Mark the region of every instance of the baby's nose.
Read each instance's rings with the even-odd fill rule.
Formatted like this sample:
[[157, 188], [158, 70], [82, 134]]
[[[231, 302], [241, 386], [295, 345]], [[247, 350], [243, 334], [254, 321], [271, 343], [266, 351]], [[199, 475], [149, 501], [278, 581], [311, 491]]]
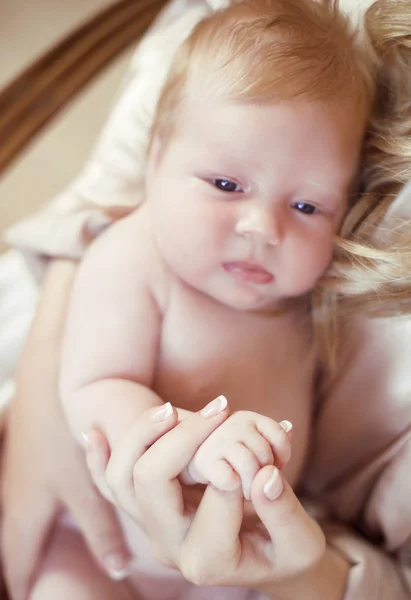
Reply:
[[261, 209], [254, 209], [241, 217], [237, 223], [235, 230], [238, 234], [246, 238], [258, 240], [274, 246], [280, 244], [283, 234], [283, 226], [280, 211], [276, 211]]

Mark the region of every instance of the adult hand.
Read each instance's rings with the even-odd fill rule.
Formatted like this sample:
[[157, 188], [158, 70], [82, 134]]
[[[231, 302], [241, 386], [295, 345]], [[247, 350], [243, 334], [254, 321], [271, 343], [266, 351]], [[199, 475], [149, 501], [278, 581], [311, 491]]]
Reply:
[[7, 430], [2, 479], [2, 558], [8, 587], [14, 600], [26, 599], [30, 582], [49, 532], [62, 511], [67, 509], [77, 522], [97, 563], [114, 578], [122, 578], [128, 556], [120, 527], [112, 507], [100, 495], [94, 487], [84, 460], [84, 454], [76, 445], [61, 411], [57, 388], [57, 379], [61, 333], [64, 326], [65, 307], [75, 266], [66, 261], [56, 261], [47, 279], [35, 322], [22, 358], [17, 379], [17, 392], [12, 404]]
[[228, 409], [217, 400], [205, 412], [195, 413], [179, 424], [175, 409], [163, 410], [162, 420], [155, 420], [157, 413], [148, 413], [138, 420], [112, 454], [105, 475], [105, 480], [117, 504], [137, 521], [142, 520], [158, 560], [163, 564], [178, 568], [186, 579], [198, 585], [230, 585], [260, 589], [269, 593], [277, 586], [281, 597], [289, 597], [284, 590], [284, 581], [298, 579], [305, 573], [315, 568], [324, 555], [325, 545], [324, 535], [316, 522], [310, 518], [279, 471], [273, 466], [264, 467], [257, 475], [252, 485], [251, 498], [260, 522], [243, 524], [244, 504], [241, 488], [232, 492], [222, 492], [208, 486], [197, 510], [188, 510], [178, 477], [204, 441], [228, 416]]
[[[77, 448], [62, 416], [46, 414], [24, 415], [27, 422], [23, 423], [23, 415], [12, 415], [8, 436], [3, 487], [2, 549], [5, 574], [9, 589], [14, 600], [22, 600], [26, 598], [32, 576], [51, 528], [63, 510], [68, 510], [76, 521], [85, 538], [90, 550], [101, 567], [115, 579], [120, 579], [126, 568], [128, 554], [117, 519], [111, 506], [100, 495], [93, 485], [81, 451]], [[55, 400], [56, 409], [59, 403]]]

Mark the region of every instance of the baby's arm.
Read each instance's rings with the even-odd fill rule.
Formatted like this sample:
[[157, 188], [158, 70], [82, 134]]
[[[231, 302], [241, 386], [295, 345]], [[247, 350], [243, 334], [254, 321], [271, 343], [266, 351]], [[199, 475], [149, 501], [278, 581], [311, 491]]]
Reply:
[[259, 470], [266, 465], [275, 464], [279, 469], [283, 468], [290, 458], [291, 450], [289, 435], [293, 425], [288, 421], [283, 421], [279, 423], [268, 417], [249, 411], [238, 411], [230, 416], [222, 425], [211, 434], [198, 450], [183, 475], [183, 481], [210, 484], [223, 491], [230, 491], [242, 486], [244, 497], [249, 501], [251, 488], [254, 478]]
[[62, 403], [72, 432], [80, 442], [82, 432], [96, 427], [104, 433], [112, 447], [123, 433], [148, 408], [162, 403], [161, 399], [151, 390], [156, 362], [160, 331], [160, 312], [151, 293], [151, 262], [147, 234], [140, 225], [140, 217], [135, 213], [113, 226], [94, 243], [87, 253], [80, 267], [73, 289], [63, 349], [61, 384]]

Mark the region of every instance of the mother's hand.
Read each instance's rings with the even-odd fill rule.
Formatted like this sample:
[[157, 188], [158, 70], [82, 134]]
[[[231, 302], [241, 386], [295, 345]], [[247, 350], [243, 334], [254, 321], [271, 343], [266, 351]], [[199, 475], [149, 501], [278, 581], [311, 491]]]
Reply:
[[[168, 404], [160, 413], [147, 413], [136, 423], [122, 442], [113, 452], [105, 474], [105, 481], [117, 504], [138, 521], [142, 520], [160, 563], [178, 568], [186, 579], [198, 585], [226, 585], [250, 587], [271, 593], [274, 584], [280, 590], [284, 580], [297, 578], [314, 567], [321, 559], [325, 550], [324, 535], [315, 521], [311, 519], [277, 469], [272, 466], [263, 467], [255, 478], [252, 488], [252, 502], [261, 522], [247, 528], [243, 527], [244, 505], [241, 489], [236, 492], [221, 492], [210, 486], [206, 490], [197, 511], [188, 511], [178, 476], [188, 464], [201, 444], [228, 416], [228, 409], [217, 400], [207, 410], [193, 414], [179, 424], [177, 414]], [[93, 469], [93, 462], [89, 459], [89, 464]]]

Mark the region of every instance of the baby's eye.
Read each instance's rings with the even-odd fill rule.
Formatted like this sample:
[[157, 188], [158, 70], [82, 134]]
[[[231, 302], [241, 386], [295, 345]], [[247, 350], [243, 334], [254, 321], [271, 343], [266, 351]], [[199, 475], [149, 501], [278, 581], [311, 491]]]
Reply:
[[216, 178], [218, 179], [212, 179], [211, 182], [216, 188], [222, 191], [230, 193], [236, 192], [240, 192], [243, 190], [242, 189], [240, 185], [232, 181], [226, 179], [222, 179]]
[[297, 202], [292, 205], [293, 208], [302, 213], [307, 215], [311, 215], [317, 212], [318, 208], [314, 206], [305, 202]]

